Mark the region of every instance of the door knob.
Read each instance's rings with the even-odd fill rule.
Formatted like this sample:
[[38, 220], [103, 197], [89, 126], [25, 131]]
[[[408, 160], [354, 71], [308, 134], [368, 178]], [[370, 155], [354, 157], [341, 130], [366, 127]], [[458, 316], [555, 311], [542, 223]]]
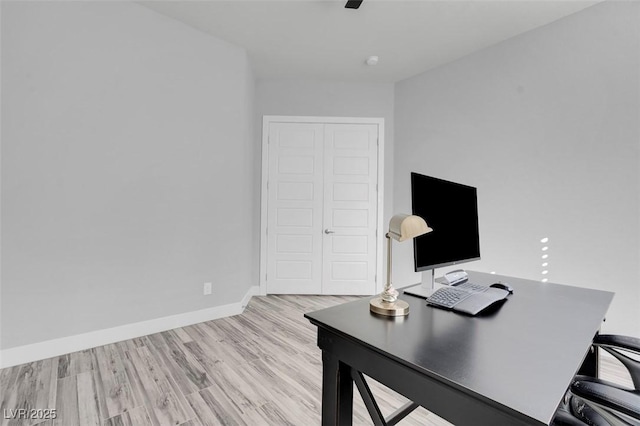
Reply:
[[326, 234], [332, 234], [336, 232], [334, 231], [329, 229], [325, 229], [324, 232]]

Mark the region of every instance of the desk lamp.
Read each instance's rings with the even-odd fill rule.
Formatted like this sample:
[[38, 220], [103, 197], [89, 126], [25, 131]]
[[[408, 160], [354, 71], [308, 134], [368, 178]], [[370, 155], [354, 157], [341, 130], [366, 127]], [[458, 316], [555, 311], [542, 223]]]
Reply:
[[427, 224], [423, 218], [414, 215], [398, 214], [392, 217], [389, 224], [389, 230], [386, 235], [388, 248], [387, 265], [387, 282], [382, 293], [370, 301], [370, 310], [375, 313], [387, 316], [402, 316], [409, 314], [409, 305], [406, 301], [398, 300], [398, 292], [393, 286], [391, 282], [392, 258], [392, 239], [402, 242], [433, 231]]

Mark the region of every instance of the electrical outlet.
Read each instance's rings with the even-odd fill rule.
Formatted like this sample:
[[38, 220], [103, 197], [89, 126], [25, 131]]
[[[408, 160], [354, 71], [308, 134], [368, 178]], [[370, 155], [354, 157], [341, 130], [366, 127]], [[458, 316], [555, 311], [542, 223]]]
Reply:
[[208, 282], [206, 283], [204, 283], [203, 290], [203, 294], [206, 295], [211, 295], [212, 293], [212, 283]]

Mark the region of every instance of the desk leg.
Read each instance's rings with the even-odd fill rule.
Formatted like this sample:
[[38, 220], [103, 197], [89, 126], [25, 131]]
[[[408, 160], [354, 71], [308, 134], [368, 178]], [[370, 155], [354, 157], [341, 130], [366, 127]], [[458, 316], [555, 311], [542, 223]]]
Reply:
[[598, 377], [598, 373], [599, 355], [597, 347], [591, 346], [584, 360], [582, 365], [578, 371], [578, 374], [583, 375], [594, 377]]
[[323, 351], [322, 355], [323, 365], [322, 402], [322, 425], [325, 426], [350, 426], [352, 423], [353, 397], [353, 380], [351, 374], [351, 368], [327, 352]]

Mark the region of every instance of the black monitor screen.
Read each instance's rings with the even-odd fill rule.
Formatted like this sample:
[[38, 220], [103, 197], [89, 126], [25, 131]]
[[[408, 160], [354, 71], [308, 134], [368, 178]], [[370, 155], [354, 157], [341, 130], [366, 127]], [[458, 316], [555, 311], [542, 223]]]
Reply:
[[414, 239], [414, 248], [415, 270], [421, 271], [480, 259], [477, 201], [477, 188], [422, 175], [417, 173], [411, 173], [411, 186], [412, 208], [413, 214], [424, 218], [433, 231]]

